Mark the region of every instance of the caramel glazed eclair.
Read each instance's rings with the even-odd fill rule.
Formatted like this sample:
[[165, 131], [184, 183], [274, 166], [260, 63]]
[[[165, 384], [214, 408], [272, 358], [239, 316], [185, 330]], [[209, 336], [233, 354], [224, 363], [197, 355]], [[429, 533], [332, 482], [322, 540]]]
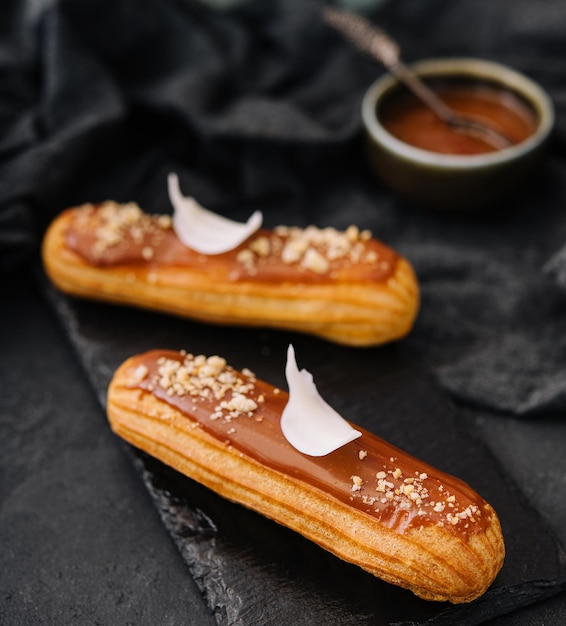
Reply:
[[[337, 556], [390, 583], [407, 588], [423, 599], [456, 603], [470, 602], [486, 591], [503, 565], [504, 545], [500, 524], [494, 509], [467, 484], [411, 456], [377, 436], [340, 418], [356, 434], [330, 453], [315, 457], [300, 451], [282, 431], [282, 416], [291, 403], [289, 394], [257, 378], [250, 370], [235, 371], [220, 356], [196, 356], [182, 352], [157, 350], [132, 357], [118, 368], [109, 387], [107, 410], [112, 430], [125, 440], [214, 491], [296, 531]], [[314, 405], [307, 400], [302, 410], [299, 399], [297, 418], [306, 420]], [[321, 427], [321, 434], [330, 429]]]
[[136, 203], [120, 204], [110, 201], [95, 205], [90, 204], [66, 210], [55, 219], [46, 232], [41, 250], [46, 274], [60, 290], [76, 296], [141, 307], [213, 323], [280, 328], [314, 334], [336, 342], [354, 346], [378, 345], [405, 336], [413, 325], [419, 305], [419, 290], [415, 274], [409, 262], [388, 247], [372, 238], [370, 233], [351, 226], [344, 232], [331, 228], [278, 227], [273, 230], [259, 229], [233, 249], [219, 254], [203, 254], [183, 244], [176, 233], [170, 215], [148, 215]]

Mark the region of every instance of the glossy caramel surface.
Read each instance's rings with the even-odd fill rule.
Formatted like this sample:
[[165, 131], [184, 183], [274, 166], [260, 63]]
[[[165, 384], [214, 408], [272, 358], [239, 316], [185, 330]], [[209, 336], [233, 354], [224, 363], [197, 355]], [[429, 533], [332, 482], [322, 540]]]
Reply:
[[[263, 229], [235, 249], [225, 253], [214, 255], [203, 255], [183, 245], [172, 229], [169, 216], [152, 216], [140, 213], [129, 221], [122, 218], [121, 225], [111, 228], [108, 216], [110, 207], [117, 212], [132, 211], [133, 205], [118, 205], [114, 203], [104, 203], [100, 205], [87, 205], [70, 210], [70, 222], [65, 234], [65, 245], [90, 264], [99, 267], [129, 266], [146, 268], [150, 271], [168, 267], [185, 267], [212, 277], [233, 282], [249, 280], [272, 283], [293, 282], [297, 283], [384, 282], [394, 273], [398, 255], [389, 247], [370, 237], [362, 237], [354, 226], [352, 241], [344, 247], [345, 235], [333, 229], [290, 229], [283, 227], [271, 231]], [[295, 259], [286, 254], [290, 240], [301, 236], [306, 240], [311, 232], [321, 243], [301, 244], [302, 249]], [[337, 253], [332, 247], [332, 238], [340, 240], [342, 247]], [[311, 250], [311, 263], [304, 262]], [[312, 262], [313, 255], [318, 264]]]
[[224, 445], [230, 446], [266, 466], [326, 492], [338, 500], [375, 518], [386, 526], [400, 533], [411, 527], [438, 525], [463, 538], [484, 530], [490, 518], [485, 501], [463, 481], [442, 472], [406, 453], [375, 435], [356, 426], [362, 433], [361, 437], [324, 457], [310, 457], [299, 452], [288, 443], [280, 430], [280, 415], [289, 397], [286, 393], [258, 379], [250, 372], [238, 372], [227, 366], [226, 371], [248, 390], [245, 395], [258, 408], [231, 416], [228, 410], [218, 410], [222, 401], [228, 406], [235, 392], [229, 390], [220, 397], [213, 397], [205, 386], [197, 391], [179, 393], [163, 382], [163, 367], [182, 366], [192, 355], [171, 351], [152, 351], [134, 358], [127, 373], [132, 376], [130, 386], [154, 394], [157, 398], [178, 410], [187, 418], [187, 428], [193, 428], [195, 423]]

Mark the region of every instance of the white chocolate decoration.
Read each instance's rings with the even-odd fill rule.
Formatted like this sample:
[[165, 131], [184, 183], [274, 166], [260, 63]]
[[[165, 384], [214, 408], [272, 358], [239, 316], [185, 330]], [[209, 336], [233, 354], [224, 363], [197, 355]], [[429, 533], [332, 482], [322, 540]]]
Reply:
[[289, 345], [287, 354], [286, 377], [289, 389], [289, 400], [283, 411], [281, 419], [281, 428], [285, 437], [291, 445], [304, 454], [311, 456], [324, 456], [361, 436], [360, 432], [356, 430], [330, 406], [325, 401], [319, 394], [311, 374], [305, 369], [299, 370], [297, 365], [293, 346]]
[[174, 209], [172, 221], [175, 232], [184, 245], [200, 253], [210, 255], [220, 254], [234, 249], [247, 239], [261, 227], [263, 219], [262, 211], [255, 211], [250, 217], [246, 223], [237, 222], [224, 217], [202, 207], [194, 198], [183, 196], [180, 190], [178, 176], [171, 172], [168, 177], [168, 189], [169, 197]]

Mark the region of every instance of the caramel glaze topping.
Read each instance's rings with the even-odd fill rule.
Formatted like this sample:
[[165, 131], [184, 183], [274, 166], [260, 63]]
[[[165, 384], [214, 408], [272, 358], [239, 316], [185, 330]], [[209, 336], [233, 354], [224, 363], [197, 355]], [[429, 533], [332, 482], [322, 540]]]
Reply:
[[362, 282], [385, 282], [394, 272], [397, 255], [392, 249], [371, 238], [369, 231], [360, 231], [353, 225], [343, 232], [331, 228], [320, 229], [312, 226], [302, 229], [291, 227], [277, 227], [274, 231], [261, 230], [232, 251], [216, 255], [203, 255], [183, 245], [173, 230], [170, 216], [144, 214], [136, 203], [120, 204], [110, 201], [97, 205], [88, 204], [73, 210], [73, 216], [66, 233], [66, 245], [89, 263], [96, 266], [125, 266], [147, 268], [148, 273], [162, 266], [183, 266], [202, 271], [224, 280], [235, 281], [255, 280], [274, 282], [327, 282], [331, 281]]
[[129, 374], [131, 381], [129, 387], [145, 390], [178, 410], [197, 427], [201, 427], [210, 435], [268, 467], [298, 479], [330, 494], [338, 500], [375, 518], [383, 524], [400, 533], [411, 527], [438, 525], [465, 539], [472, 534], [484, 531], [492, 515], [485, 501], [463, 481], [446, 474], [411, 456], [373, 434], [356, 426], [362, 436], [324, 457], [312, 457], [302, 454], [288, 443], [280, 429], [280, 417], [288, 398], [288, 394], [258, 379], [248, 370], [237, 371], [228, 366], [223, 358], [215, 356], [209, 358], [173, 351], [151, 351], [134, 359]]

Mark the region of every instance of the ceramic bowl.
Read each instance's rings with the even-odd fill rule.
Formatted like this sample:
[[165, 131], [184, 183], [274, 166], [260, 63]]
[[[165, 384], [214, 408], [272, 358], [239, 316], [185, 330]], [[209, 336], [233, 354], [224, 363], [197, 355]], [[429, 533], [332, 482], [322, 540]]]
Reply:
[[534, 132], [521, 142], [494, 152], [474, 155], [443, 154], [415, 147], [396, 138], [385, 129], [379, 118], [380, 108], [387, 99], [404, 89], [392, 75], [386, 74], [369, 87], [362, 101], [362, 118], [365, 129], [369, 159], [382, 182], [400, 195], [417, 204], [443, 210], [458, 211], [494, 207], [506, 203], [525, 181], [540, 158], [554, 125], [554, 109], [550, 98], [542, 88], [523, 74], [500, 64], [483, 60], [458, 58], [454, 59], [432, 59], [412, 64], [410, 68], [426, 81], [432, 80], [476, 82], [512, 92], [532, 111], [535, 122]]

